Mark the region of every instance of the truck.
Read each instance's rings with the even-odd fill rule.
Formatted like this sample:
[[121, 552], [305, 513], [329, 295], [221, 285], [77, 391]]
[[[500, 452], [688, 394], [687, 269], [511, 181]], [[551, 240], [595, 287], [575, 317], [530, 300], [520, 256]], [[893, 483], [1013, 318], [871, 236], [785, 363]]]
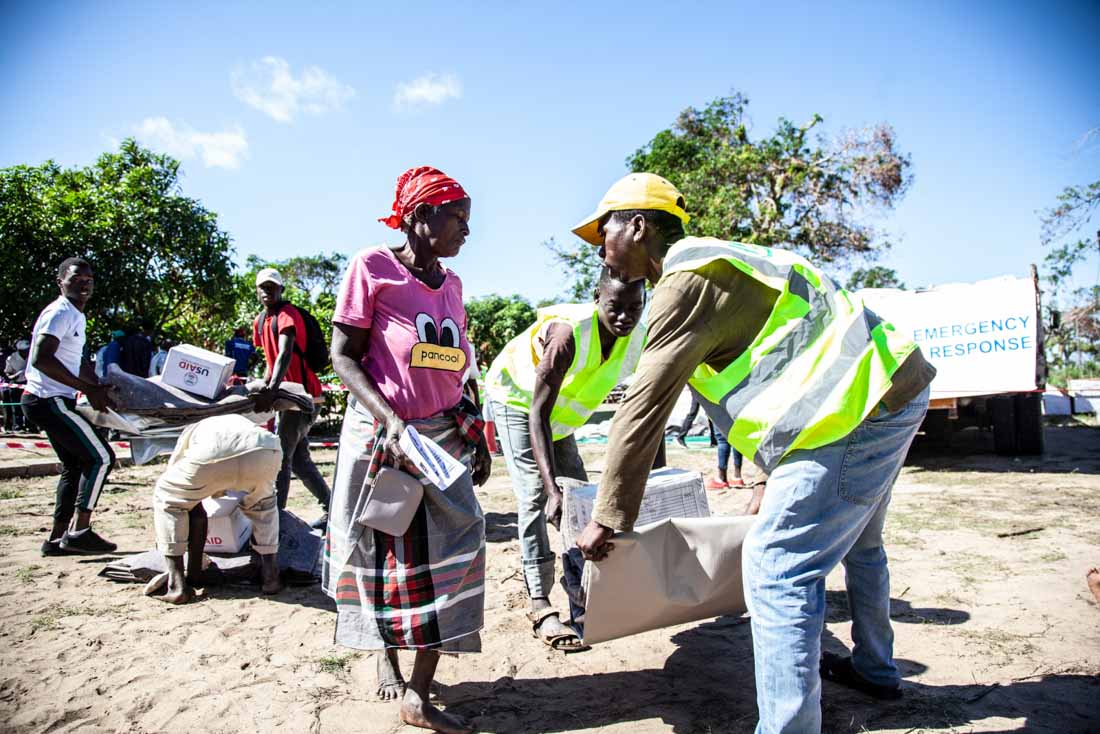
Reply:
[[1044, 447], [1042, 400], [1047, 374], [1044, 352], [1041, 298], [1037, 270], [1033, 264], [1029, 277], [1004, 276], [971, 283], [952, 283], [912, 290], [870, 288], [857, 291], [868, 307], [918, 344], [927, 360], [938, 370], [931, 387], [930, 407], [922, 429], [929, 439], [947, 443], [954, 431], [970, 426], [992, 430], [996, 453], [1010, 455], [1042, 454]]

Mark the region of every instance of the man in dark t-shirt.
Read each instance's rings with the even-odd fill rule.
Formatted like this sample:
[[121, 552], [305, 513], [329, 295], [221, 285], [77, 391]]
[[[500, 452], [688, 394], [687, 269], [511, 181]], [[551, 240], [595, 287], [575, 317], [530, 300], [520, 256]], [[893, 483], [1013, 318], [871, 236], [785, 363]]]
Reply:
[[225, 355], [235, 360], [234, 375], [242, 377], [246, 377], [249, 373], [256, 348], [248, 337], [247, 327], [241, 326], [236, 329], [233, 337], [228, 340], [225, 345]]

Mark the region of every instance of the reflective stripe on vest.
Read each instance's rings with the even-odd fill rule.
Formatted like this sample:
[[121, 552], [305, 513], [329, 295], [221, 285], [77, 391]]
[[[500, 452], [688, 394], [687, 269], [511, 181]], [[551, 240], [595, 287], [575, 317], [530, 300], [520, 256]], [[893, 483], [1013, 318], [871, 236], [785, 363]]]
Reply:
[[765, 470], [771, 472], [790, 451], [826, 445], [847, 435], [872, 411], [890, 386], [890, 379], [899, 365], [916, 347], [864, 306], [859, 298], [846, 291], [803, 258], [788, 251], [705, 238], [685, 238], [670, 250], [664, 262], [664, 273], [698, 269], [715, 260], [723, 260], [780, 293], [767, 320], [749, 347], [720, 373], [702, 364], [689, 382], [715, 424], [728, 435], [731, 444]]
[[533, 397], [536, 367], [534, 341], [548, 321], [558, 321], [570, 324], [573, 329], [575, 355], [561, 386], [550, 415], [551, 432], [555, 441], [571, 435], [588, 420], [615, 386], [623, 382], [636, 369], [645, 341], [645, 327], [640, 323], [628, 336], [617, 339], [607, 360], [601, 363], [597, 308], [592, 304], [561, 304], [539, 310], [536, 323], [508, 343], [492, 364], [486, 380], [486, 390], [491, 399], [529, 413]]

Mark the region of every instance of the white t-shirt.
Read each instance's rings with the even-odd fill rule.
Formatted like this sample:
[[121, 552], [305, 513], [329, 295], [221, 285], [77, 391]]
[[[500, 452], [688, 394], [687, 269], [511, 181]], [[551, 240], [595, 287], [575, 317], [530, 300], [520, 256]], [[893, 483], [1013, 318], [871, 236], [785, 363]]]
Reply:
[[13, 353], [7, 358], [4, 371], [7, 378], [12, 382], [18, 383], [25, 380], [25, 373], [27, 362], [18, 351]]
[[[40, 334], [50, 334], [60, 341], [55, 355], [65, 368], [74, 376], [79, 376], [86, 336], [86, 316], [65, 297], [61, 296], [42, 311], [35, 322], [32, 334], [32, 345], [36, 343]], [[40, 398], [60, 396], [75, 398], [77, 390], [54, 380], [28, 364], [25, 372], [27, 381], [25, 391]]]

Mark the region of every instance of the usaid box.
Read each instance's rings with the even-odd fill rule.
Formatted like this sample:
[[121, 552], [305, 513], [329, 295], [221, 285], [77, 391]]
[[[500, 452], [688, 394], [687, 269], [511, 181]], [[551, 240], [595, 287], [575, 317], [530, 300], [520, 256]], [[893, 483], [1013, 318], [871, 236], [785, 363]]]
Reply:
[[202, 504], [208, 516], [208, 526], [204, 552], [211, 553], [238, 553], [249, 540], [252, 530], [251, 521], [244, 515], [239, 506], [239, 497], [232, 492], [220, 497], [203, 499]]
[[161, 380], [164, 383], [203, 397], [214, 399], [220, 395], [231, 375], [235, 363], [234, 359], [191, 345], [177, 345], [169, 350]]

